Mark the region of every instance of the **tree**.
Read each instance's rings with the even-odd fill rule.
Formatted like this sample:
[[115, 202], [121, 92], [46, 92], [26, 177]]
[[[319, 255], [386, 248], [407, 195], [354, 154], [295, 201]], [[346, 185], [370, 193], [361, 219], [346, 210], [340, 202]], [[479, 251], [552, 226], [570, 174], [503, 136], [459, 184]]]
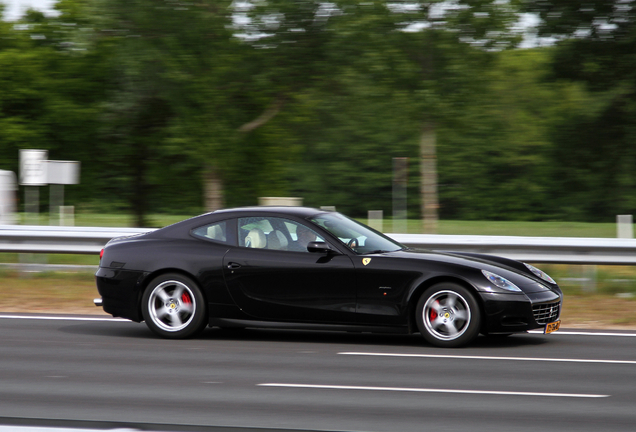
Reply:
[[[506, 3], [495, 1], [475, 2], [395, 2], [383, 1], [361, 2], [344, 0], [327, 3], [315, 0], [281, 1], [255, 1], [248, 9], [248, 34], [258, 35], [253, 43], [270, 51], [269, 56], [275, 60], [273, 76], [283, 77], [280, 81], [289, 99], [301, 95], [323, 95], [309, 102], [324, 112], [325, 101], [338, 91], [337, 98], [355, 98], [358, 91], [385, 95], [389, 99], [383, 103], [402, 115], [401, 119], [409, 133], [419, 130], [409, 138], [418, 145], [421, 162], [421, 203], [427, 231], [434, 231], [437, 211], [436, 127], [442, 122], [449, 103], [463, 86], [473, 86], [475, 73], [487, 65], [488, 50], [512, 46], [518, 38], [507, 31], [514, 18], [514, 11]], [[358, 101], [371, 101], [373, 97], [357, 94]], [[360, 189], [369, 187], [369, 182], [357, 182]], [[377, 117], [369, 121], [382, 125], [382, 120]], [[341, 182], [351, 188], [351, 182], [344, 178]], [[364, 192], [357, 190], [357, 196], [365, 196]], [[340, 135], [340, 143], [349, 137]], [[309, 149], [305, 154], [316, 154]], [[361, 151], [361, 143], [355, 146]], [[365, 108], [361, 112], [373, 111]], [[384, 166], [390, 166], [388, 159]]]
[[[17, 172], [19, 149], [48, 149], [50, 159], [86, 161], [92, 153], [86, 148], [96, 131], [96, 101], [101, 93], [103, 78], [100, 74], [100, 58], [93, 55], [79, 56], [62, 42], [66, 40], [63, 35], [68, 33], [61, 21], [49, 20], [40, 12], [28, 11], [25, 17], [16, 25], [0, 22], [0, 118], [0, 157], [3, 167]], [[91, 185], [91, 170], [81, 176]], [[74, 195], [78, 192], [73, 189], [69, 195]]]
[[[280, 152], [276, 146], [278, 134], [262, 130], [262, 126], [275, 116], [283, 102], [280, 95], [269, 90], [275, 87], [262, 64], [265, 57], [236, 38], [231, 27], [233, 9], [230, 1], [209, 1], [186, 5], [176, 1], [167, 0], [160, 8], [154, 0], [112, 1], [91, 0], [86, 3], [100, 14], [91, 16], [96, 28], [90, 47], [111, 46], [112, 53], [102, 131], [105, 152], [119, 152], [110, 158], [115, 173], [128, 172], [123, 180], [130, 185], [128, 199], [137, 216], [137, 223], [141, 224], [156, 185], [174, 189], [175, 181], [161, 180], [177, 162], [180, 166], [190, 168], [186, 174], [190, 180], [194, 172], [198, 177], [184, 194], [189, 196], [192, 190], [205, 191], [207, 208], [213, 210], [223, 205], [223, 195], [228, 196], [230, 204], [245, 203], [245, 170], [251, 165], [249, 175], [253, 179], [276, 180]], [[259, 182], [253, 181], [247, 188], [252, 200]]]
[[45, 113], [49, 90], [45, 84], [46, 70], [46, 65], [49, 54], [46, 49], [31, 49], [33, 45], [27, 34], [12, 29], [9, 23], [0, 21], [0, 155], [3, 169], [9, 169], [17, 172], [18, 166], [18, 153], [20, 148], [46, 148], [45, 129], [41, 123], [36, 121]]
[[501, 51], [495, 54], [492, 66], [482, 77], [483, 89], [471, 93], [471, 97], [462, 97], [463, 104], [456, 104], [455, 120], [440, 127], [440, 141], [444, 143], [440, 151], [440, 160], [445, 168], [440, 175], [440, 191], [444, 204], [442, 215], [445, 219], [544, 220], [558, 219], [561, 215], [559, 210], [556, 185], [563, 179], [554, 173], [564, 162], [554, 160], [554, 138], [559, 126], [587, 111], [592, 99], [580, 84], [565, 82], [552, 82], [546, 79], [550, 74], [551, 48], [530, 49]]
[[631, 3], [619, 0], [554, 2], [527, 0], [523, 2], [525, 10], [538, 14], [541, 19], [538, 35], [552, 37], [558, 41], [552, 63], [552, 79], [581, 82], [597, 96], [587, 110], [555, 129], [554, 176], [563, 206], [562, 217], [593, 220], [607, 220], [621, 213], [633, 213], [636, 209], [635, 183], [633, 174], [636, 169], [636, 150], [633, 144], [636, 138], [633, 116], [636, 109], [636, 11]]

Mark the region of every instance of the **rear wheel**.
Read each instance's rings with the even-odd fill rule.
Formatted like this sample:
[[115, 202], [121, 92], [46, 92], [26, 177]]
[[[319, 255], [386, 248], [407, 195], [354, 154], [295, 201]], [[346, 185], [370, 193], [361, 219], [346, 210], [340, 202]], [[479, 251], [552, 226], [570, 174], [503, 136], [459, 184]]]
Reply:
[[165, 338], [178, 339], [191, 337], [201, 332], [206, 326], [208, 320], [204, 298], [199, 288], [190, 278], [177, 274], [165, 274], [154, 279], [146, 289], [142, 298], [142, 313], [148, 328], [156, 334]]
[[472, 293], [462, 286], [451, 283], [441, 283], [428, 288], [420, 298], [416, 306], [416, 318], [419, 331], [428, 342], [439, 347], [458, 347], [468, 344], [476, 338], [479, 332], [480, 324], [480, 313], [478, 305]]

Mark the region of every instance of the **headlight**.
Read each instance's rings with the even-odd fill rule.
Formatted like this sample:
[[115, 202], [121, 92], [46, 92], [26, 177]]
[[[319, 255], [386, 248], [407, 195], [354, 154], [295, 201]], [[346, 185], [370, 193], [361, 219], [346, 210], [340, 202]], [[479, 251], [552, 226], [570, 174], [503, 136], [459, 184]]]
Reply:
[[493, 284], [498, 287], [509, 291], [518, 292], [522, 290], [513, 283], [502, 277], [498, 275], [482, 269], [482, 272], [487, 279]]
[[556, 283], [549, 275], [537, 268], [529, 264], [525, 263], [523, 264], [535, 275], [543, 280], [548, 282], [552, 284], [556, 284]]

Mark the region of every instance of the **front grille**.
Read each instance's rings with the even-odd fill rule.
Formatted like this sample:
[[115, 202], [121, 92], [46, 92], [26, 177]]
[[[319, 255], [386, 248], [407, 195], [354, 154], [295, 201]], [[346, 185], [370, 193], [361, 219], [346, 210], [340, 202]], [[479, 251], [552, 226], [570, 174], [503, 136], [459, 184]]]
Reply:
[[560, 303], [558, 300], [557, 302], [538, 304], [533, 305], [533, 311], [534, 317], [537, 323], [544, 325], [554, 321], [558, 318], [560, 310]]

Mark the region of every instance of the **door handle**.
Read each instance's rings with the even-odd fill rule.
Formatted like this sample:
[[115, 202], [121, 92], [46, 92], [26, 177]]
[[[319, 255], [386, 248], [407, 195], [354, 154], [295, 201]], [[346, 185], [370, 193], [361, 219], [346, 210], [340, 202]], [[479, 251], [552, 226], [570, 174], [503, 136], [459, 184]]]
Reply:
[[241, 267], [241, 265], [237, 263], [234, 262], [230, 262], [227, 266], [228, 269], [237, 269]]

